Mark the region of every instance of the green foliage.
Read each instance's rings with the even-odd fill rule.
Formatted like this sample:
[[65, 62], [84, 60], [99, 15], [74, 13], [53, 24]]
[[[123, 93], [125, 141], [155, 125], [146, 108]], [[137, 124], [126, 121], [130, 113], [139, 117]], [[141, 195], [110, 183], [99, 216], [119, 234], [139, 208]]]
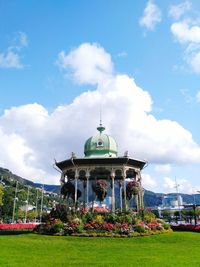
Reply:
[[53, 219], [55, 220], [50, 220], [48, 221], [44, 224], [42, 224], [38, 225], [38, 226], [35, 231], [38, 233], [55, 234], [62, 234], [63, 232], [64, 225], [61, 220], [57, 219]]
[[84, 223], [88, 223], [92, 222], [93, 216], [94, 218], [94, 213], [90, 212], [88, 212], [84, 214], [82, 218], [82, 219]]
[[118, 214], [114, 213], [109, 213], [105, 215], [105, 218], [108, 223], [113, 223], [120, 222], [120, 216]]
[[3, 201], [4, 189], [2, 185], [0, 185], [0, 208], [3, 204]]
[[[42, 209], [41, 208], [42, 193], [41, 189], [38, 190], [35, 188], [33, 183], [20, 177], [13, 174], [8, 170], [0, 167], [0, 175], [2, 178], [3, 182], [5, 185], [3, 189], [4, 194], [2, 196], [2, 190], [0, 187], [0, 217], [2, 217], [3, 221], [6, 222], [10, 222], [12, 218], [13, 208], [14, 204], [14, 200], [16, 185], [16, 181], [18, 181], [16, 200], [15, 215], [15, 220], [18, 219], [18, 215], [17, 215], [20, 207], [26, 205], [28, 190], [28, 186], [29, 188], [29, 199], [28, 204], [34, 206], [38, 205], [37, 206], [38, 210]], [[53, 206], [55, 201], [56, 203], [59, 202], [59, 196], [54, 196], [50, 194], [45, 194], [44, 192], [43, 197], [43, 209], [44, 211]], [[33, 214], [29, 214], [30, 220], [34, 216]], [[37, 196], [37, 192], [38, 194], [38, 199]], [[2, 204], [3, 201], [3, 206]], [[36, 202], [37, 199], [37, 203]]]
[[119, 218], [119, 222], [122, 223], [126, 223], [131, 224], [132, 222], [132, 215], [130, 214], [129, 214], [124, 213], [120, 214]]
[[144, 213], [141, 215], [144, 222], [146, 223], [150, 223], [155, 220], [156, 217], [154, 213], [153, 214], [150, 210], [146, 210], [146, 209], [142, 211]]
[[172, 215], [170, 210], [163, 210], [162, 213], [163, 218], [169, 221], [171, 221], [171, 219]]
[[93, 219], [92, 221], [93, 223], [102, 224], [104, 221], [104, 216], [100, 215], [96, 215]]
[[170, 229], [170, 225], [166, 223], [165, 223], [162, 225], [165, 230], [166, 230]]
[[69, 215], [69, 211], [67, 209], [66, 205], [57, 205], [56, 208], [53, 208], [50, 213], [50, 216], [53, 218], [59, 219], [64, 222], [67, 222], [67, 218]]
[[144, 226], [140, 225], [136, 225], [135, 227], [134, 225], [134, 231], [138, 232], [139, 233], [145, 233], [146, 230]]
[[50, 232], [53, 233], [58, 233], [62, 232], [63, 228], [63, 223], [59, 220], [54, 221], [51, 225]]
[[[1, 208], [1, 213], [2, 213], [1, 215], [4, 221], [6, 221], [11, 220], [12, 216], [13, 209], [14, 197], [14, 192], [13, 188], [9, 187], [7, 189], [7, 186], [4, 190], [3, 200], [3, 204]], [[15, 207], [18, 208], [18, 207], [19, 206]]]

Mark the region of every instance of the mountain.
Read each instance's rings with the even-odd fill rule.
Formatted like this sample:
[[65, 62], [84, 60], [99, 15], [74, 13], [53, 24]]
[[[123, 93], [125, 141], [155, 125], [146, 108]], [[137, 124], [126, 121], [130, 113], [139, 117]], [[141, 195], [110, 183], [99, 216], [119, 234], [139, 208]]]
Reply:
[[9, 185], [13, 183], [13, 182], [15, 183], [17, 181], [22, 184], [25, 185], [34, 186], [34, 183], [29, 180], [28, 180], [17, 175], [12, 173], [11, 171], [5, 168], [0, 167], [0, 181], [1, 181], [7, 185]]
[[4, 184], [8, 186], [16, 183], [17, 180], [21, 185], [34, 187], [37, 188], [41, 188], [44, 186], [44, 190], [47, 191], [55, 193], [59, 193], [60, 191], [60, 186], [58, 185], [52, 185], [37, 183], [35, 183], [27, 179], [21, 177], [15, 174], [14, 174], [9, 170], [5, 168], [0, 167], [0, 182], [2, 179], [2, 183], [6, 183]]
[[34, 186], [38, 188], [42, 188], [44, 186], [44, 190], [47, 191], [55, 193], [58, 193], [59, 195], [60, 191], [60, 185], [52, 185], [46, 184], [42, 185], [44, 184], [38, 183], [34, 183]]

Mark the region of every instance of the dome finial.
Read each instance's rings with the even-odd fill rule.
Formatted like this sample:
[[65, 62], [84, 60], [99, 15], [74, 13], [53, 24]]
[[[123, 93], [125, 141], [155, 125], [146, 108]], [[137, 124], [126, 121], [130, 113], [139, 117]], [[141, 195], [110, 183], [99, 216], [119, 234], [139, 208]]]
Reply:
[[100, 127], [102, 124], [102, 109], [100, 105]]
[[100, 134], [105, 130], [105, 128], [102, 124], [102, 110], [100, 106], [100, 124], [98, 128], [97, 126], [97, 130], [101, 133]]

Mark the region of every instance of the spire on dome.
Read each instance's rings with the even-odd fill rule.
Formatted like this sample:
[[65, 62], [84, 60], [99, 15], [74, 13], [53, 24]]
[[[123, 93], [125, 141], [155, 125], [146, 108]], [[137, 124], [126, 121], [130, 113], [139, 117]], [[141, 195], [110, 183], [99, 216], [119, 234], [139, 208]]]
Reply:
[[100, 133], [101, 134], [105, 129], [105, 128], [102, 124], [100, 120], [100, 124], [97, 128], [97, 129]]
[[97, 128], [97, 129], [100, 133], [101, 134], [105, 129], [105, 128], [102, 124], [102, 116], [101, 107], [100, 110], [100, 124]]

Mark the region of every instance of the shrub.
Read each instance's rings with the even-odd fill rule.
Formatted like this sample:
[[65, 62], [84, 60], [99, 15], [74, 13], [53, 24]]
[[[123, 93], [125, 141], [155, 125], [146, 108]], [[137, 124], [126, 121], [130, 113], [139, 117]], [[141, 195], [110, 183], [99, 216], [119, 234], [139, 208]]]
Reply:
[[91, 212], [88, 212], [84, 214], [82, 218], [83, 222], [87, 224], [88, 223], [92, 222], [92, 220], [94, 216], [95, 215]]
[[105, 220], [109, 223], [113, 223], [121, 221], [120, 220], [120, 216], [114, 213], [108, 213], [105, 218]]
[[62, 233], [64, 225], [59, 219], [57, 220], [56, 220], [52, 223], [50, 227], [49, 232], [54, 234], [58, 233]]
[[78, 225], [74, 223], [69, 223], [65, 224], [64, 228], [64, 232], [66, 235], [70, 235], [77, 232], [77, 229]]
[[131, 224], [132, 222], [132, 216], [128, 214], [122, 214], [119, 218], [119, 222], [122, 223], [126, 223]]
[[130, 225], [129, 225], [126, 223], [116, 223], [114, 226], [114, 230], [116, 233], [123, 234], [127, 234], [129, 233], [131, 229]]
[[141, 209], [138, 215], [142, 220], [143, 221], [147, 223], [147, 224], [152, 222], [155, 221], [156, 217], [155, 214], [150, 211], [151, 210], [146, 209], [142, 209], [142, 211]]
[[155, 221], [153, 222], [147, 224], [147, 225], [151, 230], [155, 230], [158, 229], [159, 231], [158, 227], [161, 225], [157, 223], [159, 222]]
[[43, 224], [38, 225], [37, 229], [36, 227], [36, 232], [40, 233], [53, 234], [60, 233], [60, 235], [63, 231], [64, 225], [61, 220], [57, 219], [52, 219], [48, 221], [47, 221]]
[[87, 230], [93, 230], [94, 228], [94, 226], [92, 224], [88, 223], [89, 224], [85, 224], [84, 229]]
[[104, 216], [100, 215], [97, 215], [93, 218], [92, 223], [95, 224], [101, 225], [104, 221]]
[[162, 223], [164, 224], [162, 225], [165, 230], [166, 230], [170, 229], [170, 225], [166, 223]]
[[102, 225], [102, 230], [108, 231], [112, 231], [114, 229], [114, 225], [110, 223], [104, 222]]
[[200, 232], [200, 225], [190, 225], [192, 224], [188, 225], [184, 225], [180, 224], [181, 225], [175, 225], [177, 226], [172, 225], [171, 228], [176, 231], [187, 231]]
[[145, 227], [142, 225], [136, 225], [133, 227], [134, 231], [135, 231], [139, 233], [145, 233], [146, 231]]

